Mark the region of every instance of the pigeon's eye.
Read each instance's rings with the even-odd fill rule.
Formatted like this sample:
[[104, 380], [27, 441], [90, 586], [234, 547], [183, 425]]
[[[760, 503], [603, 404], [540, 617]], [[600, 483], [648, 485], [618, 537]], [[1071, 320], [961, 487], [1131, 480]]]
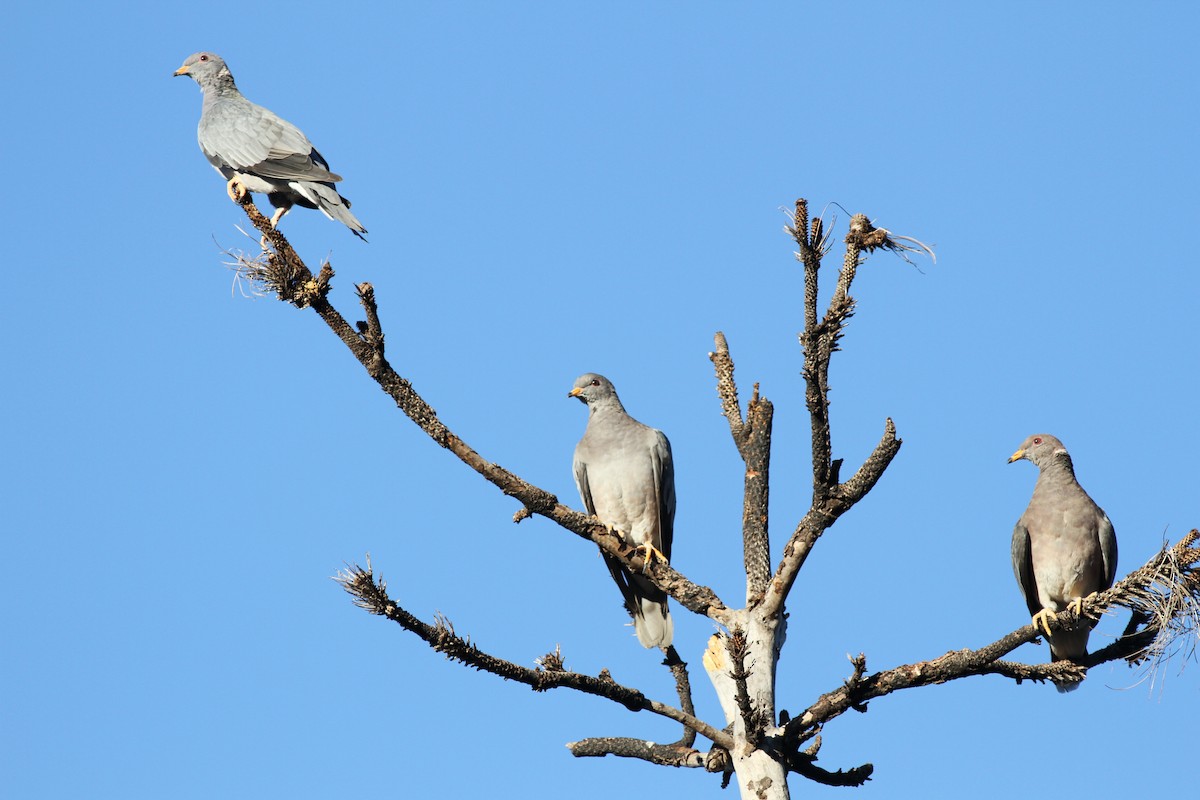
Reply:
[[203, 62], [208, 60], [208, 55], [206, 54], [202, 54], [199, 58], [200, 61]]
[[1036, 445], [1043, 443], [1041, 437], [1035, 437], [1033, 440], [1033, 444]]
[[594, 379], [590, 382], [592, 386], [597, 386], [597, 388], [600, 384], [600, 382], [598, 379]]

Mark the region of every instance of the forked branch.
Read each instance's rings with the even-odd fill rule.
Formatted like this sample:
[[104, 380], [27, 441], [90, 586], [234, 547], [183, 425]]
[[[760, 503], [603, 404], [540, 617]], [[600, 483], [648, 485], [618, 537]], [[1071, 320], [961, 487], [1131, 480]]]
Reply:
[[734, 374], [734, 365], [724, 333], [716, 332], [715, 337], [715, 351], [708, 354], [716, 371], [717, 388], [735, 445], [745, 465], [743, 501], [743, 548], [747, 585], [747, 604], [755, 604], [761, 600], [771, 574], [769, 536], [769, 484], [773, 406], [767, 398], [760, 397], [758, 383], [754, 387], [744, 418], [741, 411]]
[[805, 279], [804, 311], [805, 327], [799, 338], [804, 354], [805, 397], [810, 416], [813, 487], [811, 505], [785, 546], [783, 556], [767, 589], [760, 613], [773, 616], [783, 609], [787, 596], [815, 543], [837, 519], [863, 498], [878, 481], [902, 445], [891, 419], [886, 419], [884, 435], [872, 453], [850, 479], [840, 483], [840, 459], [834, 461], [829, 416], [829, 371], [832, 355], [837, 349], [847, 320], [854, 314], [855, 302], [849, 292], [865, 253], [878, 249], [905, 250], [886, 230], [875, 228], [863, 214], [853, 215], [845, 241], [846, 249], [834, 292], [823, 315], [818, 315], [819, 271], [830, 246], [828, 230], [820, 217], [810, 221], [806, 200], [798, 199], [787, 230], [798, 246], [796, 256], [803, 266]]

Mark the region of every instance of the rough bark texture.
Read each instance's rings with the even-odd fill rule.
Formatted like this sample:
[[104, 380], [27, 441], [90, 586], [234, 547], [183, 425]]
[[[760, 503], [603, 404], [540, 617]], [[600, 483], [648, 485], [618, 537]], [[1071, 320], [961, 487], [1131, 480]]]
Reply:
[[724, 334], [719, 331], [715, 336], [716, 350], [708, 355], [716, 370], [717, 388], [736, 448], [745, 464], [743, 522], [744, 563], [747, 579], [746, 601], [749, 606], [761, 600], [771, 574], [768, 527], [769, 511], [769, 474], [773, 405], [759, 394], [759, 386], [755, 384], [744, 420], [741, 413], [736, 384], [733, 377], [734, 366]]

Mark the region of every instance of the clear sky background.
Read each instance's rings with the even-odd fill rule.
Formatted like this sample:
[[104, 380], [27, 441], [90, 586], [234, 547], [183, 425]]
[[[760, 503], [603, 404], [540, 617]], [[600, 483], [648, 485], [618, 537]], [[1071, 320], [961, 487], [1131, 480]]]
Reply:
[[[1195, 3], [679, 3], [527, 4], [129, 3], [103, 10], [47, 1], [10, 8], [1, 36], [5, 237], [3, 535], [0, 793], [12, 798], [157, 798], [389, 796], [722, 797], [716, 775], [618, 760], [574, 760], [562, 744], [593, 735], [677, 739], [673, 723], [563, 690], [543, 695], [452, 664], [394, 625], [355, 608], [329, 576], [368, 553], [398, 600], [427, 621], [440, 611], [483, 648], [524, 665], [560, 644], [570, 669], [613, 676], [670, 702], [671, 676], [636, 642], [595, 548], [539, 519], [511, 524], [516, 505], [432, 443], [400, 414], [313, 313], [239, 293], [223, 250], [253, 248], [244, 219], [195, 145], [200, 90], [170, 73], [200, 48], [225, 56], [244, 94], [302, 127], [339, 174], [371, 241], [300, 208], [282, 226], [311, 265], [330, 255], [337, 273], [331, 301], [355, 320], [354, 283], [375, 284], [392, 363], [479, 452], [579, 508], [569, 465], [587, 413], [565, 394], [582, 371], [606, 373], [635, 417], [665, 431], [673, 442], [679, 496], [674, 566], [734, 604], [744, 596], [740, 554], [741, 466], [721, 414], [708, 357], [715, 330], [728, 334], [745, 398], [755, 380], [775, 405], [771, 532], [776, 553], [809, 502], [808, 430], [800, 373], [801, 274], [782, 226], [797, 196], [837, 217], [839, 241], [849, 212], [936, 246], [937, 264], [875, 254], [858, 275], [858, 310], [831, 371], [835, 454], [857, 467], [893, 417], [905, 445], [878, 487], [821, 541], [795, 588], [778, 704], [795, 713], [850, 675], [846, 654], [865, 652], [872, 671], [989, 643], [1029, 620], [1008, 559], [1011, 527], [1027, 503], [1037, 470], [1004, 462], [1029, 433], [1054, 432], [1070, 447], [1082, 483], [1116, 524], [1122, 576], [1200, 522], [1197, 330], [1197, 25]], [[831, 770], [873, 761], [876, 778], [857, 793], [792, 782], [796, 794], [887, 798], [1188, 795], [1200, 685], [1194, 663], [1175, 660], [1156, 675], [1106, 664], [1071, 696], [990, 676], [900, 693], [827, 726], [820, 764]], [[723, 722], [698, 661], [712, 624], [676, 609], [676, 646], [690, 663], [701, 716]], [[1102, 647], [1126, 622], [1115, 614], [1092, 637]], [[1044, 643], [1013, 654], [1032, 663], [1048, 658]]]

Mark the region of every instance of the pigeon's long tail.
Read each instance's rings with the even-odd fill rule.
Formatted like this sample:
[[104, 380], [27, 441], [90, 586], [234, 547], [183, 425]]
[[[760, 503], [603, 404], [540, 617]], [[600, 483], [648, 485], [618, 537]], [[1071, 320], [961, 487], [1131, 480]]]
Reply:
[[613, 578], [621, 591], [625, 606], [633, 620], [639, 643], [646, 648], [671, 646], [673, 639], [673, 622], [668, 610], [668, 595], [643, 576], [629, 573], [618, 560], [605, 554], [604, 559]]
[[[1086, 625], [1084, 620], [1080, 620], [1080, 627], [1073, 630], [1062, 630], [1055, 632], [1049, 640], [1052, 661], [1071, 660], [1080, 660], [1087, 656], [1087, 646], [1091, 627]], [[1061, 693], [1071, 692], [1078, 688], [1080, 683], [1076, 681], [1055, 682], [1056, 688]]]
[[673, 621], [669, 612], [667, 600], [654, 600], [646, 598], [640, 598], [640, 614], [634, 616], [635, 631], [640, 644], [646, 648], [670, 646], [673, 640]]
[[299, 182], [292, 184], [300, 193], [305, 195], [314, 202], [317, 208], [329, 218], [343, 223], [357, 236], [365, 241], [366, 229], [356, 217], [350, 212], [350, 201], [342, 197], [332, 185], [314, 182]]
[[634, 622], [635, 631], [640, 644], [645, 648], [666, 647], [673, 643], [673, 621], [669, 612], [667, 595], [651, 582], [640, 575], [626, 573], [627, 584], [623, 591], [627, 591], [626, 602]]

